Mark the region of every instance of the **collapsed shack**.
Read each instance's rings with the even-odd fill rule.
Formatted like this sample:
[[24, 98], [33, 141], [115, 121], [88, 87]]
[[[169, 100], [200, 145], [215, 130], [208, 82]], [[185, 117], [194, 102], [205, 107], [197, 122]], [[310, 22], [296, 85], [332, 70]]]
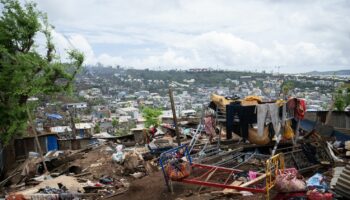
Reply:
[[[147, 129], [133, 129], [132, 134], [116, 138], [100, 136], [93, 145], [82, 146], [80, 150], [59, 150], [46, 153], [43, 161], [37, 153], [31, 153], [25, 161], [11, 170], [0, 183], [1, 192], [9, 197], [22, 195], [25, 199], [49, 199], [55, 197], [70, 199], [133, 199], [133, 195], [143, 199], [224, 199], [229, 197], [259, 199], [289, 199], [297, 196], [306, 199], [330, 199], [350, 196], [347, 182], [350, 175], [349, 157], [350, 153], [350, 136], [317, 122], [304, 119], [305, 109], [301, 99], [293, 98], [287, 101], [264, 102], [257, 97], [248, 97], [242, 100], [213, 95], [211, 104], [203, 106], [203, 110], [200, 118], [179, 119], [178, 127], [180, 131], [182, 147], [175, 144], [176, 138], [174, 125], [168, 121], [163, 123], [154, 135], [150, 136]], [[44, 173], [42, 162], [46, 163], [49, 173]], [[163, 193], [158, 197], [144, 194]], [[164, 182], [160, 182], [160, 176], [164, 176]]]
[[[117, 149], [117, 144], [104, 141], [80, 150], [50, 151], [44, 157], [44, 161], [39, 157], [37, 153], [32, 152], [26, 160], [7, 174], [5, 179], [1, 182], [1, 192], [9, 197], [22, 196], [26, 199], [47, 199], [60, 198], [71, 199], [75, 198], [82, 199], [96, 199], [109, 197], [120, 194], [127, 191], [132, 180], [137, 179], [150, 174], [157, 170], [153, 160], [144, 160], [142, 155], [148, 152], [146, 148], [142, 147], [135, 147], [123, 150], [122, 160], [116, 161], [115, 156]], [[42, 165], [43, 161], [46, 163], [49, 173], [44, 173]]]

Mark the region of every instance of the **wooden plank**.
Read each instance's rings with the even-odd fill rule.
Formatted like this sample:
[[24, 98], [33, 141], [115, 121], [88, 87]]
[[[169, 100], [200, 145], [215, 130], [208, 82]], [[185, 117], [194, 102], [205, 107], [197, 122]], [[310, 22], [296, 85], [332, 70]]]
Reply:
[[[230, 186], [232, 186], [247, 187], [258, 182], [265, 178], [266, 178], [266, 174], [264, 174], [252, 180], [245, 183], [241, 182], [243, 181], [238, 181], [236, 180], [231, 183]], [[221, 193], [225, 195], [232, 194], [236, 194], [240, 193], [238, 191], [234, 189], [229, 189], [227, 188], [221, 191], [215, 191], [211, 193], [216, 194]]]
[[241, 185], [239, 186], [242, 187], [247, 187], [260, 181], [265, 178], [266, 178], [266, 174], [262, 174], [262, 175], [256, 178]]
[[[211, 172], [205, 180], [206, 183], [212, 176], [216, 171], [217, 169], [216, 167], [215, 170]], [[203, 186], [201, 186], [198, 191], [198, 194], [200, 192]]]
[[178, 127], [177, 120], [176, 112], [175, 107], [175, 105], [173, 97], [173, 93], [172, 88], [169, 88], [169, 95], [171, 103], [171, 107], [173, 115], [174, 127], [175, 125], [176, 139], [179, 147], [181, 145], [180, 134]]
[[[227, 189], [227, 188], [223, 190], [222, 193], [226, 195], [230, 193], [235, 193], [238, 191], [234, 189]], [[240, 181], [234, 180], [236, 181], [234, 181], [229, 185], [232, 186], [239, 186], [244, 182]]]

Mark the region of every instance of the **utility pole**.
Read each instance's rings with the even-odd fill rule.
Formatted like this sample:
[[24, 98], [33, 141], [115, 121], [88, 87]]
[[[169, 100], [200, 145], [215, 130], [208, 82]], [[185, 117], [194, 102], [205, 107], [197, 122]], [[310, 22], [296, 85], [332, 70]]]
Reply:
[[178, 146], [182, 145], [181, 144], [180, 135], [177, 124], [177, 120], [175, 106], [174, 102], [173, 93], [171, 87], [169, 89], [169, 96], [170, 98], [172, 111], [173, 115], [173, 119], [175, 127], [175, 129], [177, 140]]
[[335, 84], [335, 73], [332, 77], [332, 84], [333, 90], [332, 97], [332, 101], [330, 105], [330, 107], [327, 114], [325, 122], [325, 125], [328, 125], [332, 117], [332, 113], [334, 109], [335, 105], [335, 95], [336, 91]]

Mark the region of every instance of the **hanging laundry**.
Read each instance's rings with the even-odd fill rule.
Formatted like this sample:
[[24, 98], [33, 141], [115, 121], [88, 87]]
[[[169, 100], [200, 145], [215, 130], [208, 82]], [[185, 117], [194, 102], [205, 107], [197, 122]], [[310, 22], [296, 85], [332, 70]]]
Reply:
[[267, 115], [268, 109], [268, 108], [267, 104], [260, 104], [258, 105], [257, 106], [257, 128], [258, 136], [262, 137], [263, 133], [264, 128]]
[[266, 120], [267, 121], [271, 121], [272, 124], [276, 135], [277, 134], [278, 134], [280, 130], [281, 125], [280, 124], [279, 117], [278, 112], [279, 114], [279, 109], [278, 105], [274, 103], [269, 103], [271, 104], [258, 104], [257, 107], [257, 116], [258, 134], [259, 136], [263, 136], [263, 132]]
[[275, 134], [279, 134], [281, 126], [279, 116], [279, 106], [275, 103], [270, 103], [272, 104], [268, 104], [269, 111], [271, 120], [275, 133]]
[[286, 101], [286, 106], [287, 118], [290, 118], [295, 116], [295, 114], [296, 102], [297, 99], [295, 98], [289, 98], [287, 102]]
[[295, 117], [297, 120], [301, 120], [305, 118], [304, 117], [306, 110], [306, 104], [305, 100], [301, 99], [297, 99], [296, 103], [295, 112]]
[[[256, 110], [256, 106], [243, 106], [239, 104], [231, 104], [226, 106], [226, 118], [227, 122], [226, 125], [227, 135], [227, 139], [231, 139], [232, 137], [232, 132], [237, 133], [235, 134], [240, 134], [244, 141], [248, 138], [248, 131], [249, 127], [251, 124], [255, 124], [257, 121], [257, 116], [255, 110]], [[239, 124], [236, 128], [234, 124], [239, 120]]]
[[204, 119], [205, 131], [207, 135], [209, 135], [210, 142], [213, 139], [215, 131], [214, 126], [214, 121], [212, 116], [206, 116]]

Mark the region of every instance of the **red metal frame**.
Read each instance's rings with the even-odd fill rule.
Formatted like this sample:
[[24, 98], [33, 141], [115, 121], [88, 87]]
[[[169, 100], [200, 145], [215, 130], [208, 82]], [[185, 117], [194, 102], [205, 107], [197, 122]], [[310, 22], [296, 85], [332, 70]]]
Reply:
[[[243, 171], [240, 170], [227, 168], [215, 166], [206, 165], [202, 164], [196, 164], [194, 163], [190, 166], [192, 166], [192, 171], [196, 171], [196, 168], [204, 169], [208, 170], [198, 176], [194, 177], [192, 175], [179, 181], [180, 182], [199, 185], [212, 187], [223, 188], [234, 189], [242, 191], [247, 191], [261, 193], [266, 193], [266, 187], [260, 188], [244, 187], [228, 185], [229, 179], [233, 174], [238, 173]], [[217, 182], [211, 181], [210, 180], [213, 179], [215, 173], [220, 173], [224, 172], [228, 177], [226, 178], [224, 183]], [[210, 172], [214, 172], [211, 177], [207, 176], [212, 173]], [[209, 180], [204, 179], [204, 177], [208, 177]], [[263, 175], [258, 173], [257, 175]], [[203, 179], [205, 180], [199, 180]]]

